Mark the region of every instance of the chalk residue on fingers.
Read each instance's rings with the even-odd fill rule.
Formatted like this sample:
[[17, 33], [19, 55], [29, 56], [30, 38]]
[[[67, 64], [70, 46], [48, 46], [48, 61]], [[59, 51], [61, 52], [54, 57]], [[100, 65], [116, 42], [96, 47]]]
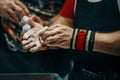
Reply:
[[45, 26], [44, 28], [38, 31], [35, 35], [35, 37], [38, 37], [38, 39], [42, 45], [43, 41], [41, 38], [40, 36], [39, 38], [40, 33], [46, 31], [48, 28], [48, 26]]
[[46, 31], [48, 28], [48, 26], [45, 26], [44, 28], [38, 31], [35, 35], [40, 35], [40, 33]]
[[31, 30], [31, 26], [29, 24], [25, 24], [22, 28], [22, 32], [24, 33], [28, 31], [30, 28]]

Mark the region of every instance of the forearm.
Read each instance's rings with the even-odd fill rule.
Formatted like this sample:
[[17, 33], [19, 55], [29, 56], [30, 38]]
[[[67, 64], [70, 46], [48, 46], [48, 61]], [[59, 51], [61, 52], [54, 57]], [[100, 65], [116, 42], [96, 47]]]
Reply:
[[116, 31], [118, 32], [106, 33], [96, 33], [95, 38], [93, 51], [101, 52], [104, 53], [112, 55], [116, 55], [120, 56], [120, 31]]
[[99, 52], [111, 55], [115, 55], [120, 56], [120, 31], [113, 32], [109, 33], [102, 33], [94, 32], [90, 30], [87, 30], [75, 29], [75, 32], [74, 30], [73, 36], [71, 42], [72, 46], [70, 47], [73, 49], [79, 50], [82, 51], [80, 50], [92, 51]]
[[102, 33], [91, 31], [92, 30], [78, 29], [77, 28], [75, 29], [71, 28], [68, 26], [63, 25], [60, 24], [54, 25], [47, 29], [50, 29], [43, 34], [42, 38], [44, 41], [44, 43], [48, 46], [58, 46], [58, 47], [67, 49], [69, 48], [80, 51], [89, 51], [87, 52], [91, 51], [100, 52], [105, 54], [114, 55], [120, 56], [120, 31], [113, 32], [109, 33]]
[[62, 17], [62, 16], [58, 14], [59, 15], [57, 15], [49, 20], [44, 22], [46, 23], [45, 24], [49, 26], [56, 24], [61, 24], [66, 25], [72, 27], [73, 25], [73, 20], [68, 18]]

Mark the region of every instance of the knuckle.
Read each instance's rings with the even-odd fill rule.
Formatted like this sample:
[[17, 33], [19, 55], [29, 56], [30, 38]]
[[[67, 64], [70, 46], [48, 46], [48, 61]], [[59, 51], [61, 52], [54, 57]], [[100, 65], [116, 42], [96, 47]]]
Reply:
[[21, 13], [22, 13], [22, 9], [18, 9], [18, 12]]
[[10, 14], [15, 17], [16, 17], [16, 13], [11, 11]]
[[6, 10], [8, 7], [9, 6], [2, 6], [4, 7], [2, 8]]
[[14, 0], [14, 2], [18, 3], [20, 1], [18, 0]]
[[18, 0], [14, 0], [12, 1], [16, 1]]
[[63, 33], [63, 31], [61, 30], [56, 30], [56, 33]]
[[36, 18], [36, 15], [34, 14], [30, 17], [35, 18]]
[[24, 45], [24, 41], [23, 42], [22, 40], [21, 45]]
[[12, 2], [8, 2], [7, 4], [6, 2], [7, 6], [11, 6], [12, 4]]
[[24, 6], [22, 6], [23, 10], [26, 10], [26, 7]]

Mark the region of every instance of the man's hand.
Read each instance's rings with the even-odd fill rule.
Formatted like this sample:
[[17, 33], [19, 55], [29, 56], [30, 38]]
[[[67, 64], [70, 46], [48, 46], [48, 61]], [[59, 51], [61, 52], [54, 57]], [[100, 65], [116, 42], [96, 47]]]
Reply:
[[35, 15], [31, 15], [31, 16], [28, 22], [29, 25], [33, 27], [25, 33], [24, 32], [23, 38], [25, 39], [26, 37], [26, 39], [30, 37], [32, 35], [33, 35], [40, 30], [44, 28], [42, 25], [43, 21], [42, 19]]
[[30, 14], [28, 9], [27, 9], [25, 5], [18, 0], [0, 0], [0, 16], [2, 16], [14, 22], [20, 22], [23, 16], [27, 15], [28, 17], [29, 15]]
[[38, 17], [34, 15], [33, 14], [28, 22], [28, 25], [29, 23], [32, 27], [30, 30], [23, 34], [22, 39], [22, 45], [23, 49], [27, 50], [28, 48], [30, 52], [34, 52], [42, 50], [46, 50], [47, 48], [48, 47], [44, 44], [40, 44], [40, 38], [38, 34], [40, 30], [42, 30], [44, 27], [41, 25], [43, 21], [41, 21], [43, 20]]
[[40, 34], [42, 38], [43, 42], [44, 40], [44, 44], [46, 44], [48, 46], [57, 46], [58, 47], [67, 49], [70, 48], [70, 44], [72, 36], [73, 30], [73, 29], [68, 26], [59, 24], [55, 24], [57, 25], [50, 26], [47, 31], [44, 32]]

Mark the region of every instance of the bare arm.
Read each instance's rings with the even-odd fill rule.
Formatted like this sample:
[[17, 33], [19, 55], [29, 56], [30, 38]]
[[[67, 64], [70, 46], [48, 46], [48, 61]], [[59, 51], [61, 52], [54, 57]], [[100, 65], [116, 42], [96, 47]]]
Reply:
[[[112, 55], [119, 55], [120, 57], [120, 31], [115, 31], [117, 32], [106, 33], [102, 33], [96, 32], [95, 38], [93, 51], [101, 52], [104, 53]], [[63, 17], [59, 15], [59, 17], [62, 17], [60, 18], [55, 18], [59, 20], [55, 20], [54, 24], [60, 23], [64, 25], [62, 25], [63, 28], [67, 26], [63, 26], [65, 25], [70, 26], [72, 25], [73, 27], [73, 21], [71, 19], [63, 18]], [[72, 33], [73, 30], [71, 30], [68, 28], [69, 29], [63, 32], [66, 32], [66, 34], [71, 33], [72, 34], [73, 32]], [[67, 39], [70, 40], [72, 39], [70, 38], [72, 36], [73, 35], [69, 35], [71, 36], [67, 37], [71, 39]], [[70, 41], [68, 41], [69, 45], [67, 46], [70, 46]], [[69, 32], [68, 31], [70, 31], [72, 32], [70, 32]], [[56, 41], [58, 41], [57, 39]], [[54, 46], [56, 46], [55, 44]], [[57, 30], [57, 27], [56, 28]]]
[[[50, 26], [51, 25], [58, 24], [62, 24], [72, 27], [73, 25], [73, 20], [68, 18], [62, 17], [62, 16], [58, 14], [57, 16], [56, 14], [56, 16], [52, 18], [48, 21], [45, 21], [44, 24]], [[50, 25], [49, 22], [49, 21], [50, 21]]]
[[[56, 46], [67, 49], [70, 48], [71, 39], [77, 39], [73, 37], [75, 36], [71, 36], [73, 35], [73, 29], [68, 26], [59, 24], [58, 25], [54, 25], [48, 28], [48, 31], [44, 32], [42, 37], [46, 45], [51, 46]], [[94, 43], [93, 51], [98, 52], [100, 52], [111, 55], [115, 55], [120, 56], [120, 31], [115, 31], [117, 32], [106, 33], [102, 33], [96, 32], [95, 35], [94, 41], [93, 45]]]
[[[46, 41], [43, 42], [48, 46], [56, 46], [67, 49], [70, 48], [71, 39], [73, 38], [72, 36], [73, 32], [73, 28], [70, 27], [74, 24], [71, 22], [74, 22], [70, 19], [68, 19], [63, 17], [59, 15], [56, 16], [56, 17], [52, 19], [55, 22], [52, 24], [53, 25], [49, 27], [47, 31], [41, 33], [42, 35], [42, 39]], [[120, 31], [115, 31], [117, 32], [106, 33], [102, 33], [96, 32], [94, 44], [93, 51], [100, 52], [111, 55], [115, 55], [120, 56]], [[37, 49], [33, 51], [35, 51], [35, 52], [40, 50], [41, 49]], [[30, 46], [32, 46], [31, 44]]]
[[102, 52], [107, 54], [116, 55], [120, 56], [120, 31], [115, 31], [117, 32], [105, 33], [96, 33], [94, 47], [93, 51], [94, 50], [95, 51]]

